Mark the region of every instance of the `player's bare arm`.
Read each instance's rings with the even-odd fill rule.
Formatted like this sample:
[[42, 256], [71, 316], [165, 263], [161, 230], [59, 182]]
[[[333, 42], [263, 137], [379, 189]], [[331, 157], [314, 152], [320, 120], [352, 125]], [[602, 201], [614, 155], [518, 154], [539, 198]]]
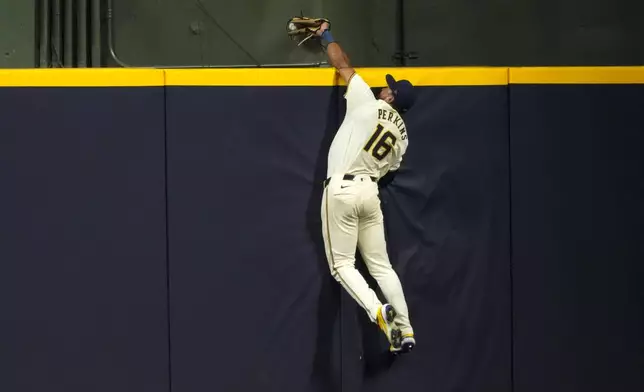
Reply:
[[339, 73], [347, 84], [355, 72], [355, 70], [351, 67], [349, 59], [347, 55], [339, 44], [333, 40], [328, 30], [329, 26], [328, 22], [324, 22], [315, 34], [328, 42], [327, 49], [327, 55], [330, 63]]

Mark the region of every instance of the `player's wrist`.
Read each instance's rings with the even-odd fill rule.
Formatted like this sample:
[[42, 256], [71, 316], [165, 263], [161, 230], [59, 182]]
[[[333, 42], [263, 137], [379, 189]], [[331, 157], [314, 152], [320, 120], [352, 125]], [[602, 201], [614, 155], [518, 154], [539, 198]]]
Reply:
[[325, 30], [320, 36], [321, 39], [324, 44], [327, 45], [331, 43], [335, 42], [335, 41], [329, 30]]

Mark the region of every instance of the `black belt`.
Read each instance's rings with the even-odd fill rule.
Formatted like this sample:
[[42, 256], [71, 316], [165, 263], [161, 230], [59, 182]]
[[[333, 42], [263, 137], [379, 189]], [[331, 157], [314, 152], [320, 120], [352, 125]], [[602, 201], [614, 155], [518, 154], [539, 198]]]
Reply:
[[[343, 180], [354, 180], [356, 176], [354, 175], [346, 174], [343, 176]], [[329, 183], [331, 179], [332, 178], [327, 178], [324, 182], [324, 187], [326, 187]], [[377, 182], [377, 178], [375, 177], [370, 176], [370, 178], [373, 182]]]

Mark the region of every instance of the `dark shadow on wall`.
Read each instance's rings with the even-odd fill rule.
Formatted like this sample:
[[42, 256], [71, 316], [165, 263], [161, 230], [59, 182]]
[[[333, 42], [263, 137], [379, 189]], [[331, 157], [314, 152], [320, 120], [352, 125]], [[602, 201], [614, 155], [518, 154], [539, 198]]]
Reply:
[[[370, 321], [365, 312], [360, 309], [357, 316], [361, 334], [363, 369], [363, 373], [365, 378], [375, 377], [391, 368], [396, 358], [389, 351], [389, 345], [384, 335], [376, 324]], [[374, 292], [383, 303], [387, 302], [383, 293], [375, 280], [369, 273], [361, 256], [358, 253], [356, 266]]]
[[[324, 188], [323, 183], [326, 177], [328, 151], [340, 123], [338, 103], [341, 98], [340, 89], [335, 87], [330, 97], [327, 109], [327, 122], [323, 139], [317, 156], [313, 178], [314, 182], [307, 209], [307, 227], [312, 242], [316, 247], [317, 258], [316, 262], [319, 268], [321, 282], [318, 305], [318, 326], [312, 378], [316, 381], [313, 385], [323, 385], [326, 391], [339, 390], [341, 381], [339, 338], [334, 339], [336, 329], [339, 335], [340, 286], [331, 276], [326, 256], [322, 234], [321, 209], [322, 196]], [[334, 361], [334, 354], [338, 356]]]

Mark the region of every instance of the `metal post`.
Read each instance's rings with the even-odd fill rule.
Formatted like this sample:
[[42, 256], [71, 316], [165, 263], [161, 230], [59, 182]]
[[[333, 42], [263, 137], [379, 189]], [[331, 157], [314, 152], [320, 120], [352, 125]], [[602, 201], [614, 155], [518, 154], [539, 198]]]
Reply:
[[49, 48], [50, 44], [49, 37], [49, 26], [50, 28], [49, 19], [50, 14], [49, 11], [50, 4], [49, 0], [40, 0], [40, 18], [39, 25], [40, 41], [39, 64], [40, 68], [48, 68], [50, 63], [50, 55]]
[[73, 0], [65, 0], [65, 6], [64, 29], [64, 67], [73, 67], [73, 50], [74, 52], [73, 43]]
[[407, 52], [405, 42], [405, 32], [404, 9], [404, 0], [396, 0], [396, 51], [393, 57], [397, 64], [401, 66], [407, 66], [407, 59], [417, 59], [418, 57], [417, 52]]
[[403, 0], [396, 0], [396, 30], [397, 35], [396, 44], [396, 52], [397, 58], [399, 65], [405, 66], [406, 64], [405, 48], [404, 29], [405, 29], [404, 22], [404, 9]]
[[61, 67], [61, 51], [62, 47], [61, 42], [62, 35], [61, 24], [61, 0], [53, 0], [52, 21], [52, 66], [57, 67]]
[[101, 67], [101, 7], [101, 0], [92, 0], [91, 5], [91, 67]]
[[87, 67], [87, 0], [77, 0], [77, 65], [79, 68], [83, 68]]

